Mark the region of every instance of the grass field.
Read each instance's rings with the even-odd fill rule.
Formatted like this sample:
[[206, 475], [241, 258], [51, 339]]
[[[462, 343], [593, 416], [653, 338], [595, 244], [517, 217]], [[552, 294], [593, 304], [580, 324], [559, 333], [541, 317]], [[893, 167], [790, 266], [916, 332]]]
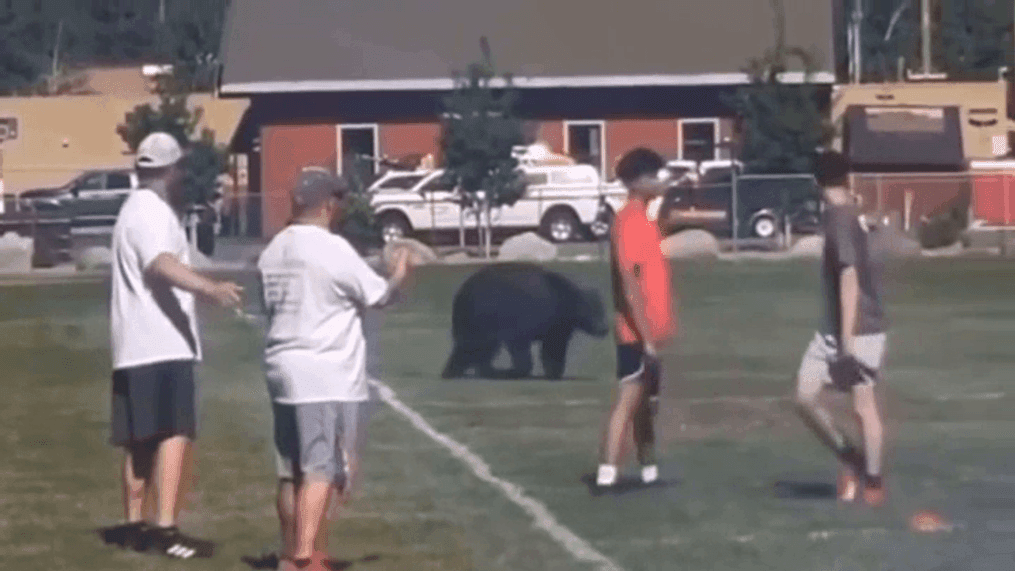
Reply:
[[[839, 506], [825, 495], [835, 476], [831, 458], [804, 430], [786, 401], [794, 371], [818, 316], [816, 264], [682, 264], [676, 268], [682, 333], [664, 359], [668, 370], [659, 421], [662, 486], [593, 498], [581, 479], [595, 469], [597, 441], [609, 400], [614, 366], [612, 341], [575, 337], [564, 381], [441, 381], [438, 376], [448, 349], [452, 293], [475, 267], [421, 268], [409, 300], [386, 315], [381, 333], [381, 375], [401, 399], [441, 431], [485, 459], [495, 476], [519, 485], [569, 529], [627, 570], [842, 570], [865, 569], [1010, 570], [1015, 564], [1015, 301], [1011, 294], [1015, 265], [998, 261], [934, 260], [897, 267], [889, 288], [893, 324], [883, 404], [890, 424], [887, 465], [889, 504], [881, 510]], [[102, 547], [92, 529], [115, 522], [121, 515], [115, 451], [108, 446], [109, 377], [106, 284], [0, 288], [0, 354], [5, 398], [0, 400], [0, 560], [5, 568], [107, 570], [252, 569], [240, 559], [277, 548], [269, 406], [260, 372], [259, 333], [220, 310], [203, 308], [205, 361], [200, 370], [200, 437], [196, 451], [198, 482], [181, 522], [186, 529], [220, 542], [215, 559], [182, 564]], [[363, 491], [333, 528], [332, 551], [354, 569], [530, 570], [586, 569], [507, 498], [389, 408], [381, 406], [370, 424]], [[918, 509], [938, 509], [959, 525], [949, 533], [919, 536], [907, 530], [907, 519]], [[606, 267], [594, 264], [557, 265], [557, 269], [608, 291]]]

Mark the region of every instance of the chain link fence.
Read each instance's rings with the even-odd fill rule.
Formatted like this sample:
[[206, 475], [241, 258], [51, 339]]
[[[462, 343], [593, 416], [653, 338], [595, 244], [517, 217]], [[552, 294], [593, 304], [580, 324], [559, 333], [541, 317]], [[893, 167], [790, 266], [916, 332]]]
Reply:
[[666, 191], [659, 208], [658, 217], [661, 229], [667, 234], [693, 229], [706, 230], [735, 251], [741, 248], [764, 249], [785, 249], [791, 247], [794, 236], [816, 233], [820, 228], [821, 194], [813, 176], [804, 174], [738, 175], [726, 167], [708, 172], [695, 181], [687, 179]]

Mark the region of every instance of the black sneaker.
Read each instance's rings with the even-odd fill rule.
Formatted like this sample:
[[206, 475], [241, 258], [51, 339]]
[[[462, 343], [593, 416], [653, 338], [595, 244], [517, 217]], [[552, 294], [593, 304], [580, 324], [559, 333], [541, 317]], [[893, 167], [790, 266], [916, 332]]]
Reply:
[[152, 547], [161, 553], [169, 557], [179, 559], [204, 558], [211, 558], [214, 552], [214, 543], [185, 535], [176, 526], [166, 528], [151, 528]]
[[132, 522], [100, 529], [99, 534], [104, 543], [108, 545], [114, 545], [121, 548], [142, 552], [147, 550], [149, 537], [150, 527], [146, 522]]

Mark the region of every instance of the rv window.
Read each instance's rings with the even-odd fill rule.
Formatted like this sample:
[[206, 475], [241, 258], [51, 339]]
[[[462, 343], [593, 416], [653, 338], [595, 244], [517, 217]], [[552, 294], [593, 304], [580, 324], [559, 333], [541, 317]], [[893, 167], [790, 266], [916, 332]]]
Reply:
[[526, 180], [526, 184], [530, 186], [537, 186], [546, 185], [548, 182], [548, 175], [545, 173], [527, 173], [525, 176]]

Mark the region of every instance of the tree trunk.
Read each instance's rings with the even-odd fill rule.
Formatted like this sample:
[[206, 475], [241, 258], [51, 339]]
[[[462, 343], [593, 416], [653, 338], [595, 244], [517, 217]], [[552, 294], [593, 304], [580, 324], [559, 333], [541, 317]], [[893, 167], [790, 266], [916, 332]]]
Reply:
[[491, 257], [492, 240], [492, 225], [491, 206], [488, 200], [485, 204], [486, 216], [485, 254], [488, 259]]

